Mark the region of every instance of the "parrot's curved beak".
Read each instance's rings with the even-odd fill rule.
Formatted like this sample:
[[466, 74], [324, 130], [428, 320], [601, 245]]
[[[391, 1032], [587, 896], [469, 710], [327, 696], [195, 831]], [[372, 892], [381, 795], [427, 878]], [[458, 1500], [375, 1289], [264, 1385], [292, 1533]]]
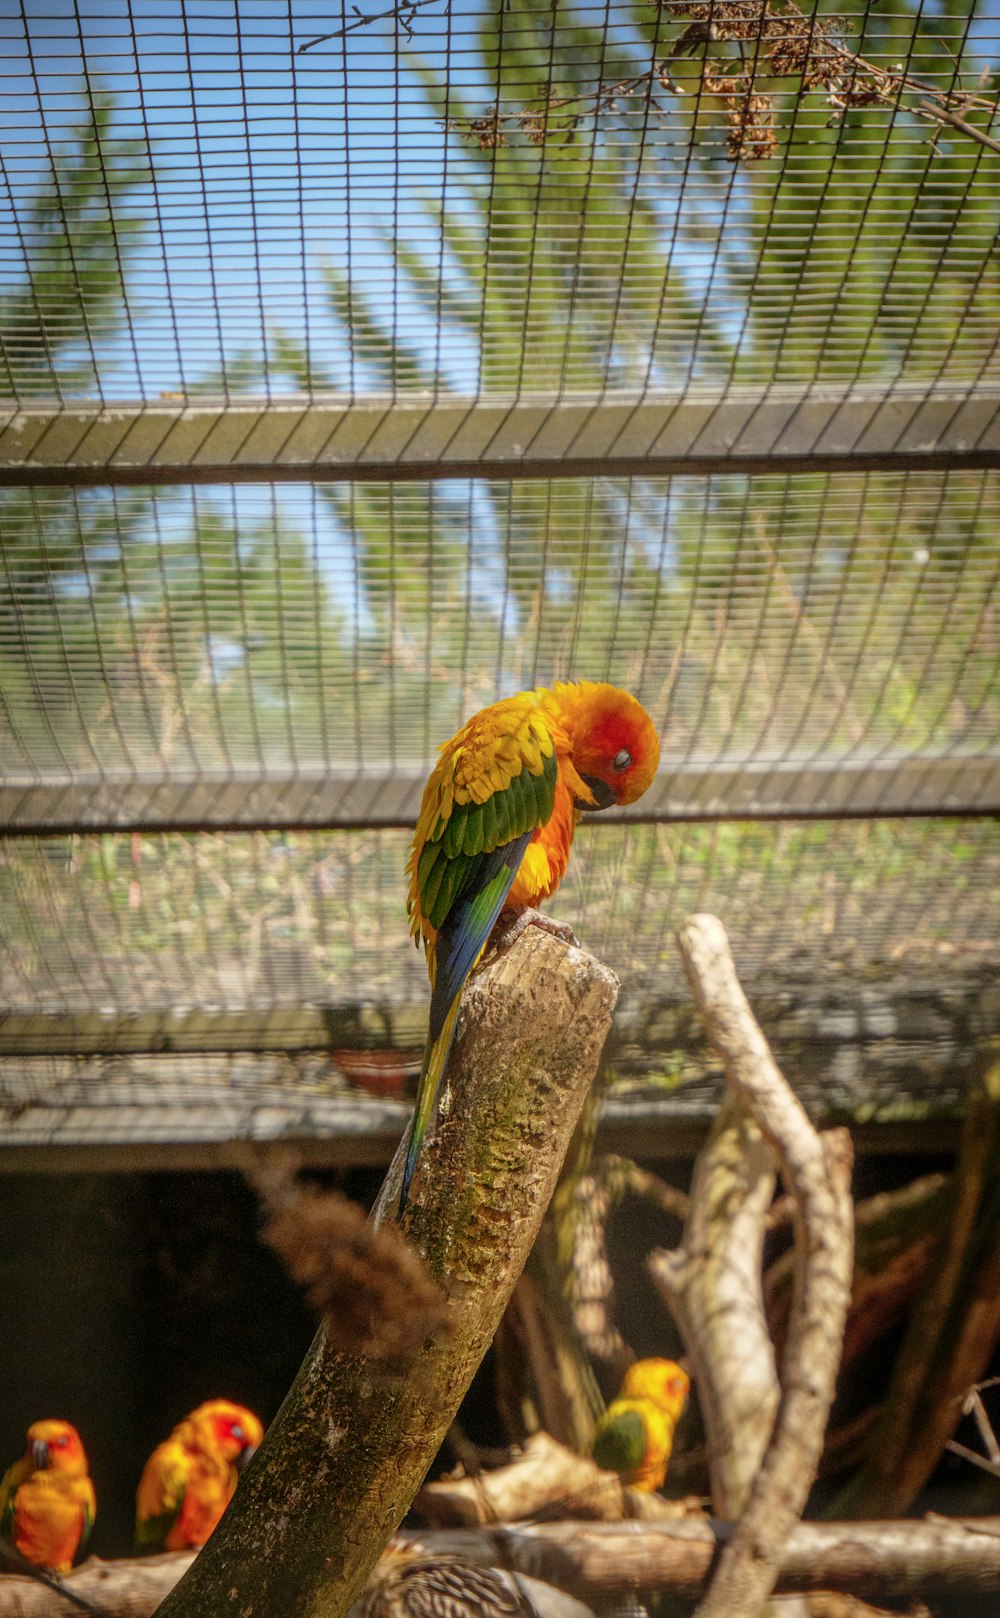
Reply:
[[585, 812], [595, 812], [614, 806], [617, 802], [613, 789], [603, 779], [581, 774], [580, 778], [589, 789], [594, 797], [594, 804], [587, 804], [577, 800], [577, 806]]
[[237, 1457], [235, 1463], [237, 1471], [240, 1473], [244, 1470], [256, 1452], [258, 1446], [254, 1445], [247, 1445], [240, 1453]]
[[30, 1455], [32, 1467], [35, 1471], [49, 1469], [51, 1465], [51, 1457], [49, 1447], [45, 1441], [37, 1439], [30, 1442]]

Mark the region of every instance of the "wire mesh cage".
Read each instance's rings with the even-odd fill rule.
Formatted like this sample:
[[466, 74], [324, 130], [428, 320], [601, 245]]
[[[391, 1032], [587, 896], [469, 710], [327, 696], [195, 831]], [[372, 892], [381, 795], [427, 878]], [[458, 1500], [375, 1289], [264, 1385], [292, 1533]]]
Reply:
[[0, 1093], [9, 1143], [175, 1138], [187, 1088], [207, 1098], [203, 1134], [397, 1130], [391, 1111], [324, 1113], [348, 1088], [330, 1049], [419, 1047], [427, 987], [402, 914], [406, 836], [435, 747], [473, 709], [521, 687], [574, 675], [619, 681], [644, 699], [664, 733], [664, 770], [635, 813], [582, 833], [559, 909], [624, 976], [608, 1071], [622, 1093], [699, 1107], [712, 1076], [683, 1028], [670, 929], [692, 907], [721, 913], [757, 1003], [812, 1030], [817, 1103], [885, 1109], [892, 1086], [952, 1106], [978, 1042], [997, 1030], [989, 989], [997, 912], [1000, 690], [997, 19], [991, 5], [801, 8], [791, 0], [552, 7], [418, 0], [383, 9], [257, 0], [64, 2], [0, 17], [8, 94], [0, 128], [0, 831]]

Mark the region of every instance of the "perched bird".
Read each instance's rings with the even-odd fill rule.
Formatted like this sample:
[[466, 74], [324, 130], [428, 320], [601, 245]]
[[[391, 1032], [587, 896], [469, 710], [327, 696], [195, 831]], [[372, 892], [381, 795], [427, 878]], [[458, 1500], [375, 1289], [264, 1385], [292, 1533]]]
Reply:
[[357, 1609], [358, 1618], [525, 1618], [531, 1607], [521, 1599], [517, 1584], [501, 1570], [464, 1563], [455, 1556], [429, 1554], [420, 1546], [397, 1542], [391, 1543], [373, 1571]]
[[96, 1495], [88, 1473], [88, 1463], [79, 1434], [70, 1423], [57, 1420], [41, 1420], [28, 1427], [26, 1454], [9, 1468], [0, 1484], [0, 1532], [30, 1563], [62, 1573], [68, 1572], [79, 1549], [85, 1544], [96, 1515]]
[[507, 912], [506, 943], [530, 920], [566, 936], [568, 932], [530, 908], [554, 892], [567, 868], [574, 832], [582, 812], [634, 803], [650, 785], [659, 763], [659, 742], [652, 720], [634, 696], [613, 686], [583, 681], [518, 693], [477, 713], [443, 747], [425, 788], [408, 866], [411, 933], [424, 943], [432, 985], [429, 1031], [408, 1142], [400, 1199], [402, 1213], [449, 1052], [463, 988], [501, 914]]
[[592, 1450], [593, 1459], [601, 1468], [619, 1473], [627, 1483], [641, 1491], [654, 1492], [660, 1488], [666, 1478], [676, 1425], [684, 1409], [690, 1386], [689, 1378], [679, 1365], [669, 1359], [649, 1358], [637, 1362], [628, 1369], [619, 1392], [599, 1422]]
[[143, 1471], [136, 1497], [135, 1547], [138, 1554], [201, 1547], [216, 1527], [235, 1491], [238, 1475], [262, 1440], [263, 1426], [247, 1408], [222, 1399], [206, 1402], [190, 1413], [152, 1453]]

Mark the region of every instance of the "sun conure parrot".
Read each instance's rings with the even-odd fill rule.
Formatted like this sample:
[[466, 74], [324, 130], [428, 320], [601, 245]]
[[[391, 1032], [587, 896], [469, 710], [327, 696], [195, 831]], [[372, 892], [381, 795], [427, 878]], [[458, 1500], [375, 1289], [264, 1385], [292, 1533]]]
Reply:
[[201, 1547], [216, 1527], [235, 1491], [239, 1471], [245, 1466], [264, 1436], [260, 1420], [246, 1408], [223, 1399], [206, 1402], [190, 1413], [152, 1453], [143, 1471], [136, 1497], [135, 1547], [138, 1554]]
[[463, 987], [503, 910], [512, 919], [508, 943], [529, 919], [566, 934], [530, 908], [554, 892], [566, 870], [580, 812], [633, 803], [649, 787], [659, 763], [659, 742], [652, 720], [634, 696], [611, 685], [582, 681], [518, 693], [476, 713], [442, 749], [425, 788], [408, 866], [411, 931], [425, 946], [432, 986], [429, 1031], [407, 1147], [400, 1199], [402, 1213], [450, 1048]]
[[689, 1378], [682, 1368], [670, 1359], [648, 1358], [637, 1362], [628, 1369], [619, 1392], [598, 1423], [592, 1451], [593, 1460], [603, 1469], [619, 1473], [627, 1483], [641, 1491], [654, 1492], [660, 1488], [666, 1478], [676, 1425], [684, 1409], [690, 1386]]
[[60, 1573], [68, 1572], [79, 1549], [85, 1544], [96, 1515], [96, 1498], [80, 1436], [72, 1424], [57, 1420], [40, 1420], [28, 1427], [26, 1454], [9, 1468], [0, 1484], [0, 1535], [10, 1541], [29, 1562]]

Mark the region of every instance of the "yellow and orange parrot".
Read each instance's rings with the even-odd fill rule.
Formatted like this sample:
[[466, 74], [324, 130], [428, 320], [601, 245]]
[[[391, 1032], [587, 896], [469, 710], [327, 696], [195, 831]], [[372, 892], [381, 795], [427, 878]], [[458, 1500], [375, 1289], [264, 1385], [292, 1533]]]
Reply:
[[41, 1420], [28, 1427], [26, 1454], [9, 1468], [0, 1484], [0, 1535], [9, 1540], [28, 1561], [60, 1573], [68, 1572], [79, 1549], [85, 1544], [96, 1515], [96, 1498], [79, 1432], [69, 1423], [57, 1420]]
[[464, 985], [503, 910], [511, 917], [508, 943], [528, 920], [567, 934], [530, 908], [553, 893], [566, 871], [574, 834], [581, 812], [633, 803], [649, 787], [659, 763], [659, 742], [652, 720], [634, 696], [611, 685], [582, 681], [519, 693], [478, 712], [442, 749], [425, 788], [408, 866], [411, 931], [425, 946], [432, 986], [429, 1031], [407, 1147], [400, 1199], [402, 1214], [450, 1048]]
[[264, 1429], [258, 1418], [246, 1408], [226, 1400], [212, 1400], [201, 1405], [176, 1426], [168, 1439], [157, 1447], [146, 1463], [136, 1495], [135, 1547], [138, 1554], [201, 1547], [216, 1527], [235, 1491], [238, 1475], [261, 1441]]
[[656, 1492], [666, 1479], [676, 1425], [684, 1409], [690, 1386], [689, 1377], [675, 1361], [649, 1357], [629, 1367], [618, 1394], [606, 1411], [598, 1424], [592, 1451], [593, 1460], [603, 1469], [619, 1473], [627, 1483], [644, 1492]]

